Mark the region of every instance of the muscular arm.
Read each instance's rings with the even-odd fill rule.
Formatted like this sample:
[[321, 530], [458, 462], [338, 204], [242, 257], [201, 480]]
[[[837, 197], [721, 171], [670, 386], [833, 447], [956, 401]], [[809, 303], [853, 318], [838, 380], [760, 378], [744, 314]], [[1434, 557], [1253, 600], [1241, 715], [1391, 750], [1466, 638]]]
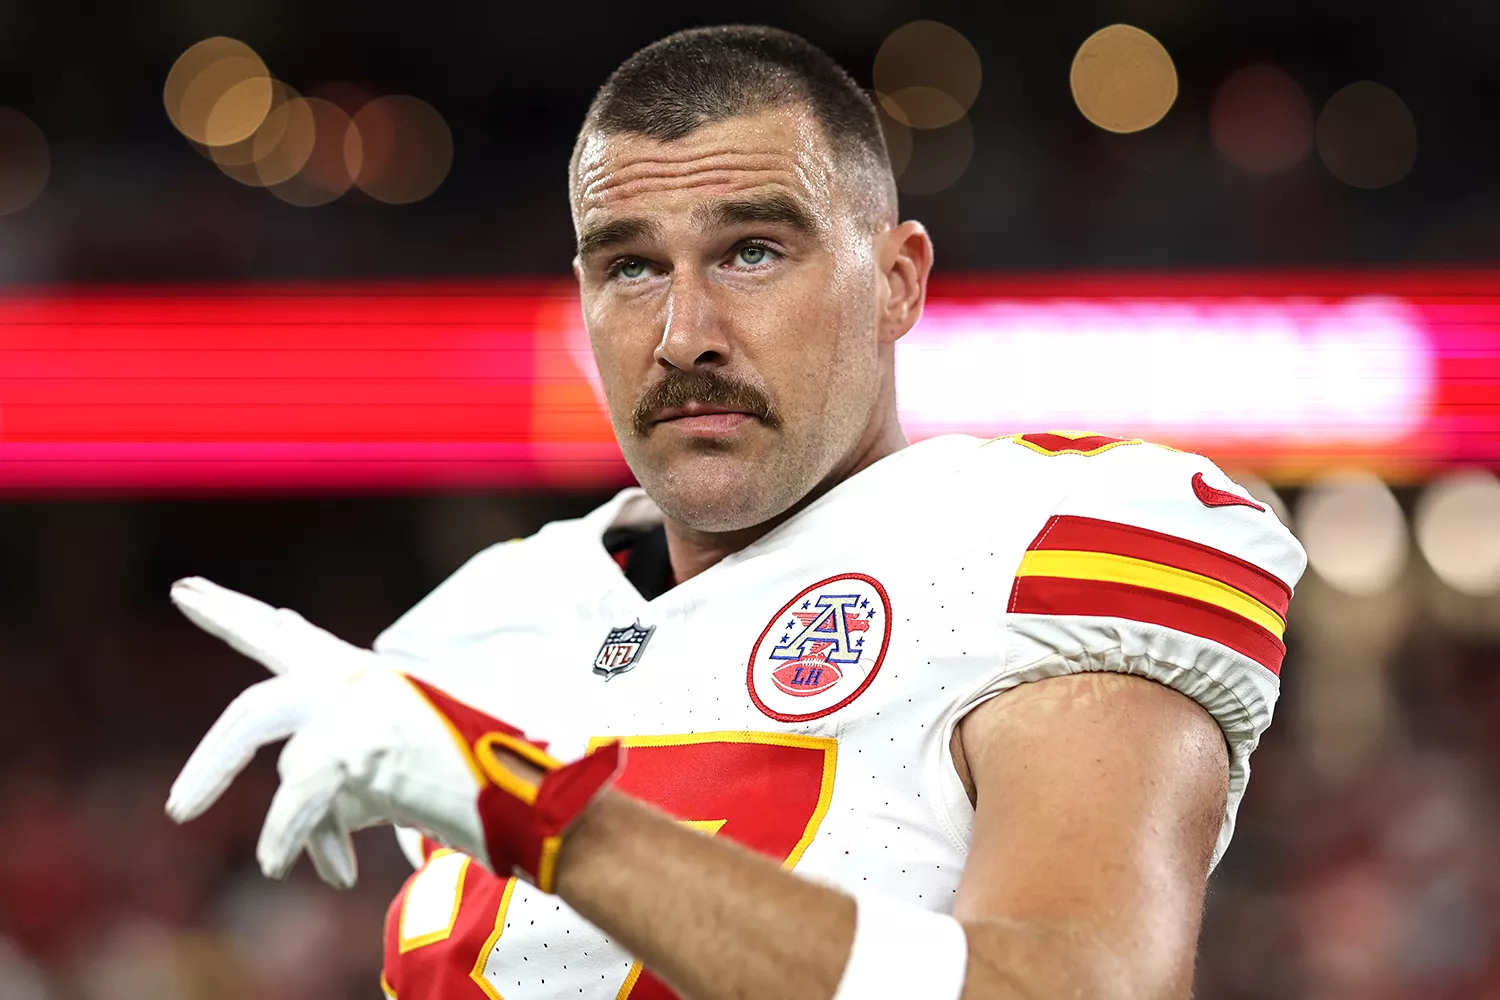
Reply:
[[[1218, 727], [1198, 705], [1154, 682], [1119, 675], [1088, 674], [1024, 684], [977, 709], [962, 723], [959, 759], [978, 801], [973, 839], [954, 914], [965, 926], [970, 950], [964, 1000], [1070, 996], [1164, 998], [1188, 995], [1207, 870], [1227, 793], [1227, 753]], [[558, 861], [557, 893], [690, 1000], [745, 1000], [773, 995], [791, 1000], [829, 1000], [838, 984], [854, 935], [855, 906], [849, 895], [797, 878], [734, 844], [706, 838], [618, 792], [596, 800], [571, 829]]]

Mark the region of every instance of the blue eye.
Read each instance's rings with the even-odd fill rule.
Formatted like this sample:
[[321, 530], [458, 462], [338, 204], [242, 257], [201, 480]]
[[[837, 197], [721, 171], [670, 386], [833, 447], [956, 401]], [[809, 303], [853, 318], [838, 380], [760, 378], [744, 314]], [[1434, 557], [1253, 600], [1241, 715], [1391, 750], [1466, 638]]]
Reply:
[[769, 254], [766, 248], [754, 245], [748, 245], [740, 248], [737, 253], [740, 262], [747, 265], [753, 266], [763, 263]]
[[646, 272], [646, 265], [644, 261], [637, 259], [627, 259], [620, 262], [616, 269], [616, 273], [621, 277], [629, 279], [641, 278]]

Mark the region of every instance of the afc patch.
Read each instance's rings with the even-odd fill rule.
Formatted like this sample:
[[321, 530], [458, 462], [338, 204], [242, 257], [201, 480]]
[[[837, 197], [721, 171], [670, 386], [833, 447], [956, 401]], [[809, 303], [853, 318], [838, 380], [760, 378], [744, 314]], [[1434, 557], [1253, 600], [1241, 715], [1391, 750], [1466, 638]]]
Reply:
[[751, 700], [762, 713], [778, 721], [793, 722], [820, 718], [843, 708], [865, 691], [877, 674], [888, 646], [891, 628], [890, 601], [881, 583], [866, 574], [848, 573], [831, 577], [804, 589], [784, 605], [762, 631], [751, 652], [746, 680]]
[[640, 661], [648, 642], [655, 630], [655, 626], [643, 627], [637, 618], [633, 625], [610, 629], [597, 654], [592, 667], [594, 672], [608, 679], [631, 669]]

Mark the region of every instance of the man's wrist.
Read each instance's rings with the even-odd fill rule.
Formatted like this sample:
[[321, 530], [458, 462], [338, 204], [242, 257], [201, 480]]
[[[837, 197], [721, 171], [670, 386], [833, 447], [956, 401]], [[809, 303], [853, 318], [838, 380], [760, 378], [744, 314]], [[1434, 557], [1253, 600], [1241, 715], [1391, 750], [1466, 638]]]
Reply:
[[[632, 813], [639, 812], [639, 804], [617, 789], [605, 788], [585, 806], [563, 832], [555, 869], [554, 892], [566, 900], [587, 877], [589, 857], [609, 838], [617, 840], [623, 825], [629, 823]], [[611, 838], [612, 829], [616, 837]]]

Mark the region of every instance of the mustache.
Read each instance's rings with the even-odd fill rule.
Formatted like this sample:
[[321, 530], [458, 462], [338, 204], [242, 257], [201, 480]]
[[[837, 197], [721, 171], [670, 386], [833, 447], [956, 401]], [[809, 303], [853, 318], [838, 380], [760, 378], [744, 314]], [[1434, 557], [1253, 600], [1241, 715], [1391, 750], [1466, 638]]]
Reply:
[[748, 413], [772, 429], [778, 428], [782, 422], [766, 392], [750, 382], [724, 375], [710, 369], [688, 371], [669, 369], [667, 374], [645, 391], [636, 404], [632, 421], [635, 434], [642, 437], [648, 434], [655, 421], [653, 415], [667, 409], [682, 407], [692, 403], [716, 406]]

